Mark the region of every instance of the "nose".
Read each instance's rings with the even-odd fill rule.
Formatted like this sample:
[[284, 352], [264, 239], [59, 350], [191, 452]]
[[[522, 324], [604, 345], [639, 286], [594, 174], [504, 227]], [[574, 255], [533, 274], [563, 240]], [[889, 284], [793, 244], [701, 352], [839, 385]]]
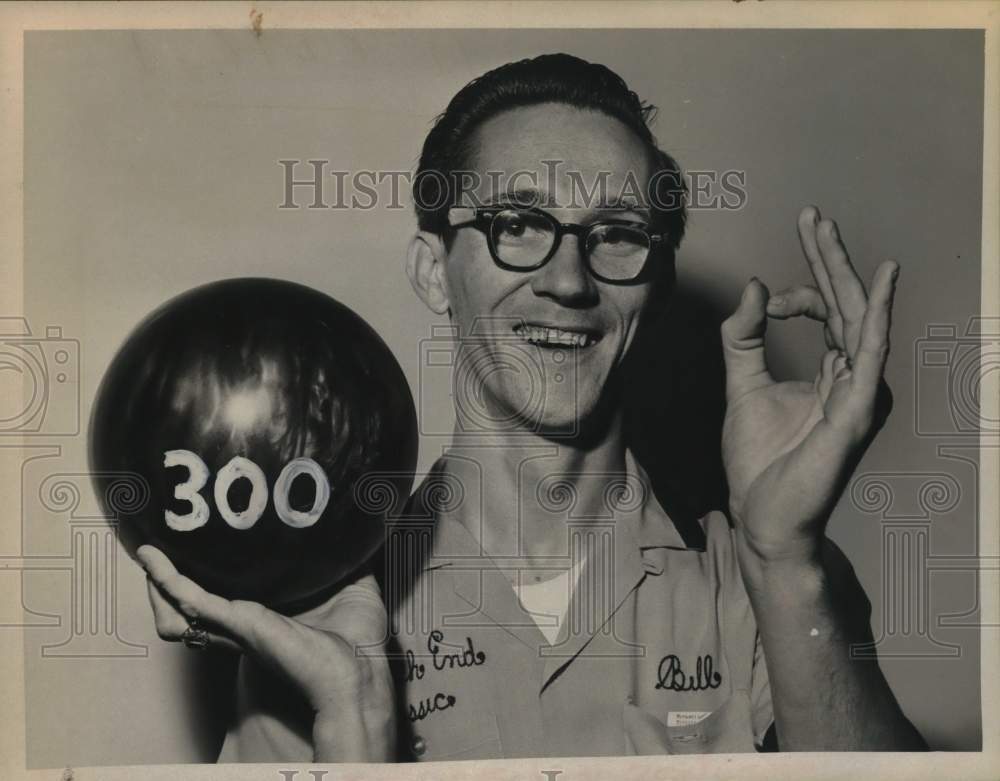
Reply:
[[564, 235], [554, 255], [544, 266], [533, 273], [531, 286], [536, 295], [552, 299], [563, 305], [579, 307], [591, 304], [596, 300], [598, 292], [594, 279], [587, 269], [586, 261], [581, 252], [578, 237], [571, 235]]

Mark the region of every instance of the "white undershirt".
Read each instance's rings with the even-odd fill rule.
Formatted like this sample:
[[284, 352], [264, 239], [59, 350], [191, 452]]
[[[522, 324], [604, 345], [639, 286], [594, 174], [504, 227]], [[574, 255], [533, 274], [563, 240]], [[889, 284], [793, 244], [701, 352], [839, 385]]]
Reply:
[[582, 564], [562, 571], [554, 578], [537, 583], [511, 583], [523, 608], [532, 616], [538, 627], [550, 644], [555, 644], [558, 637], [560, 628], [566, 617], [572, 592], [576, 588], [582, 568]]

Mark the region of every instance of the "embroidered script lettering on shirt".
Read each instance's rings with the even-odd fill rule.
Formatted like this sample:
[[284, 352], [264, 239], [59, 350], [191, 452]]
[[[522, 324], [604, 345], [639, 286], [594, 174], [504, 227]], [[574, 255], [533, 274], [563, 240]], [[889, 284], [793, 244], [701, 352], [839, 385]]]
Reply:
[[681, 661], [678, 656], [672, 654], [664, 657], [659, 664], [655, 689], [671, 690], [680, 692], [689, 691], [699, 691], [718, 688], [721, 684], [721, 675], [714, 671], [714, 664], [712, 656], [708, 654], [696, 657], [695, 672], [691, 675], [683, 669]]
[[[451, 653], [442, 652], [441, 644], [444, 640], [443, 632], [434, 629], [427, 640], [427, 649], [431, 656], [433, 668], [438, 671], [478, 666], [484, 664], [486, 659], [485, 652], [476, 650], [470, 637], [466, 637], [466, 645], [462, 650]], [[411, 722], [422, 720], [433, 713], [449, 709], [456, 705], [457, 699], [455, 695], [439, 692], [420, 700], [415, 704], [408, 704], [407, 716]], [[405, 655], [406, 667], [406, 680], [410, 682], [423, 679], [427, 668], [423, 663], [417, 662], [413, 650], [407, 650]]]
[[473, 667], [484, 664], [486, 657], [485, 652], [475, 650], [471, 637], [466, 637], [466, 646], [461, 652], [449, 653], [442, 653], [440, 645], [444, 638], [443, 633], [439, 630], [433, 630], [428, 639], [427, 646], [432, 658], [432, 663], [435, 670], [442, 671], [447, 669]]
[[415, 722], [423, 719], [435, 712], [445, 710], [454, 706], [457, 701], [454, 695], [438, 693], [420, 700], [416, 705], [412, 704], [408, 706], [408, 717], [411, 722]]
[[415, 662], [415, 656], [412, 650], [407, 649], [405, 653], [406, 665], [406, 681], [411, 682], [417, 679], [423, 679], [425, 671], [425, 664]]

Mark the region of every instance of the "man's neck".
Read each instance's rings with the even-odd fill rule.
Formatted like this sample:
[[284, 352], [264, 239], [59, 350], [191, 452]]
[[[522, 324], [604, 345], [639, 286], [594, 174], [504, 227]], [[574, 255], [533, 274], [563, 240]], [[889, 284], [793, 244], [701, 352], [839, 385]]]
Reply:
[[625, 448], [621, 413], [597, 437], [589, 437], [585, 443], [575, 439], [553, 440], [529, 433], [495, 434], [471, 437], [457, 431], [445, 459], [445, 472], [460, 483], [465, 499], [451, 514], [479, 541], [485, 551], [494, 558], [534, 559], [569, 556], [567, 519], [602, 518], [606, 513], [608, 477], [626, 472]]

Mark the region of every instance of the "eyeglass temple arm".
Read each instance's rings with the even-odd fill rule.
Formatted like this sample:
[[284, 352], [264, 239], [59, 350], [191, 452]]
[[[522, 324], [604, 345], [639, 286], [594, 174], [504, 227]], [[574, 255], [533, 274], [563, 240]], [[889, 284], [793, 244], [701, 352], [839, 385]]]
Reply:
[[[453, 207], [448, 210], [447, 219], [449, 227], [454, 228], [458, 228], [478, 224], [485, 215], [474, 207]], [[461, 219], [464, 215], [465, 219]]]

